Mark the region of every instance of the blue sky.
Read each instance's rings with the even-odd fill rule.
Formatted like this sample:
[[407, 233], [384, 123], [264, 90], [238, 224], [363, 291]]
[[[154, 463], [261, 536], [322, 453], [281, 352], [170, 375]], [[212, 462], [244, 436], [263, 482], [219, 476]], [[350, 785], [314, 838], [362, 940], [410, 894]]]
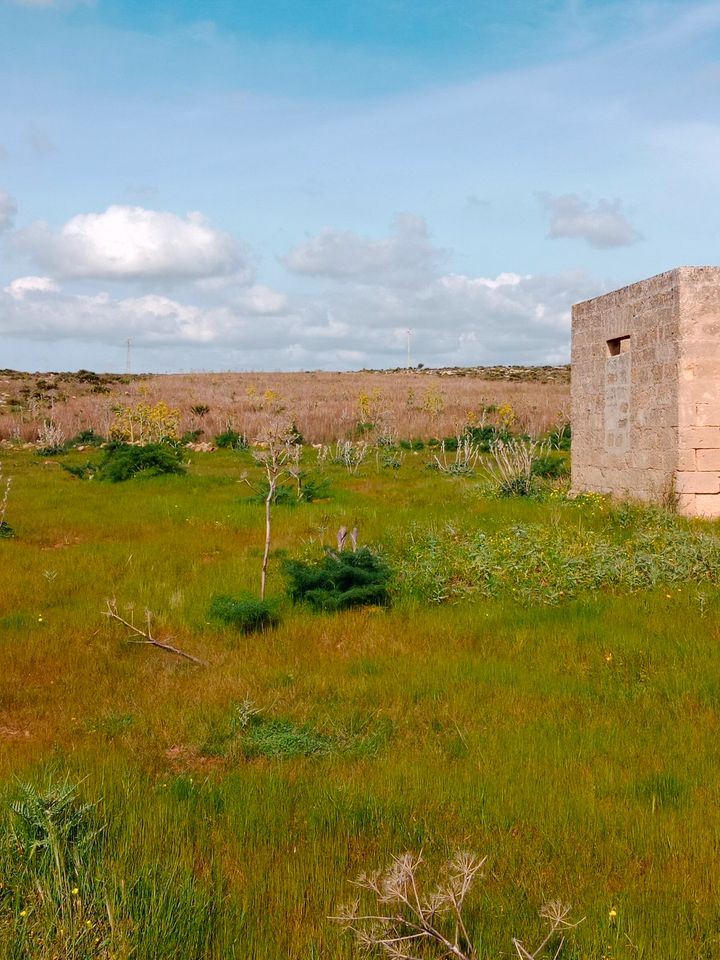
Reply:
[[44, 0], [0, 0], [0, 366], [33, 369], [123, 369], [125, 338], [132, 337], [137, 369], [343, 369], [404, 363], [407, 328], [412, 330], [413, 360], [427, 365], [558, 362], [567, 359], [571, 303], [680, 264], [717, 263], [720, 195], [720, 2], [583, 2], [579, 0], [366, 0], [159, 2]]

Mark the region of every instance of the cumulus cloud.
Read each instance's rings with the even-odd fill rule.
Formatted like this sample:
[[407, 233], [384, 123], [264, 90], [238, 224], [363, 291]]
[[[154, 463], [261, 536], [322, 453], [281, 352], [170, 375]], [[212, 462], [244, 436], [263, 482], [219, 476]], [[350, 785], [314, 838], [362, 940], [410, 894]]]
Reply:
[[423, 218], [410, 214], [399, 214], [393, 222], [391, 236], [378, 240], [368, 239], [348, 231], [340, 231], [327, 227], [319, 235], [291, 249], [284, 259], [285, 266], [294, 273], [337, 280], [350, 280], [375, 282], [392, 278], [396, 282], [413, 282], [419, 277], [435, 274], [444, 254], [431, 243], [426, 222]]
[[236, 304], [252, 314], [265, 316], [282, 314], [287, 311], [289, 304], [289, 299], [286, 294], [274, 290], [264, 285], [253, 285], [240, 293], [236, 299]]
[[60, 291], [60, 286], [49, 277], [31, 276], [25, 276], [13, 280], [8, 286], [4, 288], [4, 292], [8, 294], [15, 300], [24, 300], [28, 295], [54, 293]]
[[218, 276], [235, 272], [247, 266], [244, 252], [228, 233], [213, 229], [200, 213], [194, 212], [184, 217], [136, 206], [115, 205], [100, 213], [80, 214], [70, 219], [56, 232], [45, 223], [36, 223], [19, 233], [18, 241], [43, 269], [57, 277], [126, 280], [145, 278], [168, 280]]
[[138, 346], [161, 346], [165, 351], [202, 350], [205, 361], [195, 352], [196, 363], [223, 365], [233, 350], [240, 351], [244, 368], [260, 368], [272, 364], [331, 369], [369, 365], [394, 365], [403, 362], [407, 328], [414, 329], [413, 355], [427, 365], [496, 363], [501, 362], [548, 363], [567, 358], [571, 303], [599, 292], [598, 284], [584, 274], [536, 275], [505, 273], [492, 277], [447, 273], [409, 287], [391, 283], [332, 286], [320, 295], [291, 299], [266, 287], [250, 287], [234, 301], [186, 302], [157, 293], [113, 298], [107, 291], [88, 296], [52, 289], [47, 278], [20, 278], [0, 292], [0, 334], [37, 341], [59, 342], [64, 339], [111, 344], [130, 335]]
[[595, 248], [604, 249], [631, 245], [643, 238], [627, 219], [622, 209], [622, 203], [620, 199], [612, 200], [600, 199], [594, 207], [576, 194], [567, 194], [555, 196], [545, 193], [539, 193], [538, 199], [550, 220], [548, 236], [553, 239], [564, 238], [582, 239]]
[[14, 224], [15, 217], [17, 213], [17, 205], [15, 199], [8, 192], [0, 191], [0, 231], [10, 229]]

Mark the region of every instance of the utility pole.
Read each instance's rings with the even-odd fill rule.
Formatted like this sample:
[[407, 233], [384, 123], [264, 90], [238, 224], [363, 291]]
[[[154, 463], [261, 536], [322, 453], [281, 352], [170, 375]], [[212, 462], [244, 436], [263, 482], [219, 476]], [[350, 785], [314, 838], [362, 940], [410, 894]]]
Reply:
[[410, 371], [411, 365], [411, 344], [412, 332], [411, 328], [406, 330], [407, 342], [407, 370]]
[[131, 373], [131, 338], [126, 339], [126, 373], [129, 374]]

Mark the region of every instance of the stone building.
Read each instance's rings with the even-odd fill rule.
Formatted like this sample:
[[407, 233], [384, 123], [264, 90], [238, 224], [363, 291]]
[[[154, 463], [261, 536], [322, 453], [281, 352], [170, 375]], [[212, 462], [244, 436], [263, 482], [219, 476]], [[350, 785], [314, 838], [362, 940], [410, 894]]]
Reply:
[[720, 517], [720, 267], [682, 267], [575, 305], [572, 312], [572, 481], [573, 489], [603, 492], [634, 499], [664, 501], [677, 494], [678, 511], [686, 515]]

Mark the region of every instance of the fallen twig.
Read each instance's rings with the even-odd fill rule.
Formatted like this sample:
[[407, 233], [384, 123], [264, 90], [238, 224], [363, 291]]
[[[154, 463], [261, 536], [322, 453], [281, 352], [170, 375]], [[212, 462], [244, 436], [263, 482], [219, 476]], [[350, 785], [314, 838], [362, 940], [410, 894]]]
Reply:
[[207, 662], [200, 659], [166, 642], [154, 638], [151, 633], [151, 623], [152, 615], [150, 611], [146, 611], [147, 630], [143, 630], [118, 614], [115, 600], [107, 600], [107, 609], [103, 611], [104, 615], [121, 623], [129, 629], [143, 638], [142, 640], [131, 640], [127, 642], [142, 643], [154, 646], [167, 652], [175, 654], [199, 665], [207, 666]]

